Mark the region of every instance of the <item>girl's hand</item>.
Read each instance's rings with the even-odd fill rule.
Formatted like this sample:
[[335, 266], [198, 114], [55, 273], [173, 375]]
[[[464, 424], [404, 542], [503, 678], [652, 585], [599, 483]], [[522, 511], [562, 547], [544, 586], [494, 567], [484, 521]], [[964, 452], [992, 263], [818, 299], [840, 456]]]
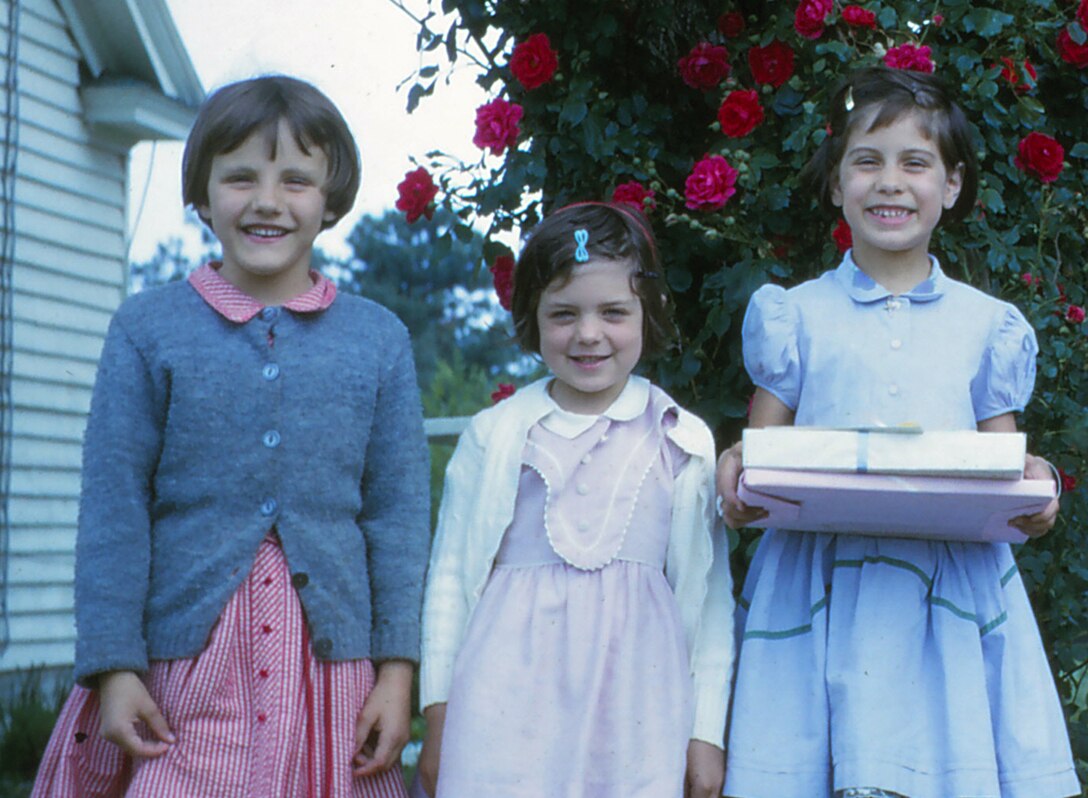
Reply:
[[[1041, 511], [1032, 515], [1019, 516], [1009, 521], [1010, 525], [1015, 527], [1030, 537], [1040, 537], [1048, 532], [1055, 524], [1059, 510], [1059, 502], [1056, 497]], [[1049, 465], [1045, 459], [1034, 455], [1027, 454], [1024, 472], [1024, 479], [1053, 480], [1054, 476]]]
[[689, 743], [687, 755], [687, 769], [685, 783], [684, 798], [719, 798], [724, 781], [725, 759], [724, 751], [720, 748], [704, 741], [692, 739]]
[[427, 707], [423, 712], [426, 722], [426, 732], [417, 767], [417, 771], [421, 784], [430, 797], [436, 794], [443, 730], [447, 704], [439, 703]]
[[413, 668], [411, 663], [401, 660], [390, 660], [379, 664], [376, 683], [366, 700], [357, 720], [355, 740], [356, 754], [353, 760], [353, 775], [357, 777], [371, 776], [385, 771], [399, 762], [401, 751], [410, 738], [410, 702]]
[[[132, 671], [115, 671], [100, 675], [97, 689], [100, 707], [100, 736], [117, 745], [131, 757], [156, 758], [164, 754], [176, 740], [166, 721], [138, 675]], [[148, 741], [141, 738], [136, 729], [136, 724], [142, 720], [158, 740]]]
[[748, 506], [736, 495], [742, 468], [742, 444], [738, 441], [722, 453], [717, 464], [716, 480], [722, 514], [727, 524], [734, 529], [742, 528], [767, 515], [767, 511], [761, 508]]

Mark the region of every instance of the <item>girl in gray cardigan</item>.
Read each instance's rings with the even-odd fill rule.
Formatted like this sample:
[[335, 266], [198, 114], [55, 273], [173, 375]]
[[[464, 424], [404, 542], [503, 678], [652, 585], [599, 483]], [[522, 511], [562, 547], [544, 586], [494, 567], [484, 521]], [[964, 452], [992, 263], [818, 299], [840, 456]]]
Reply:
[[314, 87], [289, 77], [267, 76], [226, 86], [205, 101], [187, 143], [183, 166], [184, 197], [221, 240], [224, 260], [201, 267], [188, 278], [126, 299], [110, 324], [94, 391], [84, 447], [83, 485], [76, 556], [77, 682], [44, 757], [34, 795], [306, 795], [403, 796], [404, 786], [394, 765], [408, 734], [412, 663], [418, 660], [420, 603], [428, 546], [428, 468], [420, 405], [407, 331], [387, 309], [355, 296], [337, 296], [334, 284], [309, 269], [314, 238], [350, 210], [360, 179], [355, 140], [334, 105]]

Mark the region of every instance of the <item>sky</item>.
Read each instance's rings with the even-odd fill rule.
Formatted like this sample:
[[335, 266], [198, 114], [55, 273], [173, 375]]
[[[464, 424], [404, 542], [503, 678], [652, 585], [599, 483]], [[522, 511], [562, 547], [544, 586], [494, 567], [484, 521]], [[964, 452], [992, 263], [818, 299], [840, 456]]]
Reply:
[[[285, 73], [310, 81], [327, 94], [343, 113], [359, 144], [363, 167], [362, 188], [351, 213], [317, 239], [317, 245], [336, 258], [349, 255], [345, 238], [363, 213], [378, 215], [394, 207], [397, 185], [413, 166], [410, 155], [423, 160], [428, 150], [439, 149], [474, 163], [481, 155], [471, 142], [474, 130], [474, 109], [486, 99], [467, 66], [454, 73], [451, 85], [439, 84], [433, 96], [425, 99], [411, 116], [406, 113], [408, 83], [398, 92], [397, 87], [420, 63], [415, 47], [417, 24], [388, 0], [166, 0], [174, 21], [206, 92], [230, 82], [269, 72]], [[159, 243], [176, 236], [186, 241], [186, 251], [195, 257], [200, 251], [200, 228], [186, 223], [179, 184], [182, 142], [142, 143], [133, 148], [130, 164], [129, 261], [149, 259]], [[420, 15], [426, 10], [426, 0], [408, 0], [408, 5]]]

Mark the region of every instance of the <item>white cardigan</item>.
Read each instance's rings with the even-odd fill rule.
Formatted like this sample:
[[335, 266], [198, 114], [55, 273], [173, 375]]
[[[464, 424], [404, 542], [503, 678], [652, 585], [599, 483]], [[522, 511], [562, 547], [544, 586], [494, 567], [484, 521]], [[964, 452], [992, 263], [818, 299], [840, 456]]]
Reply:
[[[447, 469], [424, 598], [421, 679], [421, 703], [424, 707], [448, 700], [454, 662], [470, 618], [486, 584], [504, 533], [513, 518], [523, 450], [530, 428], [557, 406], [547, 393], [549, 377], [525, 387], [511, 397], [477, 414], [461, 437]], [[677, 599], [688, 644], [695, 698], [695, 716], [692, 737], [722, 747], [734, 652], [732, 585], [725, 531], [714, 512], [714, 443], [705, 422], [678, 407], [678, 423], [667, 432], [671, 440], [691, 457], [676, 479], [665, 573]], [[649, 390], [660, 391], [643, 378], [632, 376], [624, 390], [649, 396]]]

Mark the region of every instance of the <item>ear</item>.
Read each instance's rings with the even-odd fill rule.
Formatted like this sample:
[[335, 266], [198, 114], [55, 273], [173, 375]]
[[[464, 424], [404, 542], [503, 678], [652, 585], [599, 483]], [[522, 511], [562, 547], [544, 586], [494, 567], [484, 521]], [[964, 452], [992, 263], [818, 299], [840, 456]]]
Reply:
[[334, 222], [337, 218], [337, 214], [329, 210], [325, 210], [323, 214], [323, 221], [328, 224]]
[[961, 192], [963, 186], [964, 164], [961, 162], [952, 170], [948, 174], [944, 194], [943, 207], [950, 210], [956, 203]]
[[210, 205], [206, 204], [200, 205], [193, 205], [193, 207], [201, 221], [210, 228], [212, 228], [210, 209]]
[[830, 183], [830, 198], [833, 206], [841, 208], [843, 204], [843, 198], [838, 170], [837, 168], [832, 175]]

